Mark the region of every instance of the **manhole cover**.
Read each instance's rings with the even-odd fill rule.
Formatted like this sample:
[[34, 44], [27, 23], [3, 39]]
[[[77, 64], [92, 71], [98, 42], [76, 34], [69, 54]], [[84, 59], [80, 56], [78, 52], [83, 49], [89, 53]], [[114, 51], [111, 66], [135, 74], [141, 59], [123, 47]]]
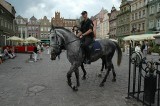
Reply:
[[45, 88], [45, 86], [37, 85], [34, 86], [29, 88], [28, 91], [33, 93], [37, 93], [43, 91]]
[[22, 67], [14, 67], [11, 69], [22, 69]]

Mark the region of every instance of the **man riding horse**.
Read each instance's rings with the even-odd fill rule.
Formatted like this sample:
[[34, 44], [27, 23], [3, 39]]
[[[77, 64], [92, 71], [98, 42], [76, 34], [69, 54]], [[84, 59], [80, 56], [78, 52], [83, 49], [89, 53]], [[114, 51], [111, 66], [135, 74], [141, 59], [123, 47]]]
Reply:
[[90, 53], [91, 55], [90, 51], [91, 53], [89, 46], [93, 41], [94, 36], [93, 29], [93, 25], [94, 27], [92, 20], [89, 19], [87, 15], [87, 11], [83, 11], [81, 14], [84, 20], [81, 22], [81, 25], [80, 32], [76, 35], [81, 38], [81, 44], [82, 42], [81, 46], [85, 53], [85, 58], [84, 63], [89, 64], [91, 63], [90, 58]]

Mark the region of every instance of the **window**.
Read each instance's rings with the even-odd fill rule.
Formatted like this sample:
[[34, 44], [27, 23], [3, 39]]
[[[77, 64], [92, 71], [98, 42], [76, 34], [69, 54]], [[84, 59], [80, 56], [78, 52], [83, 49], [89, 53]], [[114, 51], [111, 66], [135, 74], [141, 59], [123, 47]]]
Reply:
[[41, 31], [43, 31], [43, 27], [41, 27]]
[[139, 19], [142, 18], [141, 15], [141, 11], [139, 11]]
[[154, 14], [154, 10], [155, 6], [153, 4], [150, 8], [150, 14]]
[[0, 26], [3, 26], [3, 18], [0, 18]]
[[5, 21], [5, 27], [7, 27], [7, 21]]
[[139, 30], [141, 30], [141, 24], [139, 24], [138, 29]]
[[137, 18], [137, 13], [135, 13], [135, 21]]
[[48, 27], [48, 31], [50, 31], [50, 29], [52, 28]]
[[160, 3], [158, 3], [157, 6], [157, 12], [160, 12]]
[[149, 28], [153, 28], [154, 26], [154, 20], [150, 20], [152, 21], [149, 21]]
[[145, 17], [145, 10], [143, 10], [143, 17]]
[[157, 20], [157, 28], [160, 29], [160, 18], [158, 19]]

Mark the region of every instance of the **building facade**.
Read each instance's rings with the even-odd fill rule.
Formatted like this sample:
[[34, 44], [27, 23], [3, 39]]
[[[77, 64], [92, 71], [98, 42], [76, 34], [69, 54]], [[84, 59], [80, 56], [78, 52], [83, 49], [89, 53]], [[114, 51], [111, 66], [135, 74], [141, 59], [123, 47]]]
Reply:
[[111, 12], [110, 14], [109, 12], [109, 37], [112, 38], [116, 38], [117, 22], [117, 16], [119, 12], [113, 5]]
[[147, 3], [148, 8], [147, 9], [148, 13], [147, 18], [148, 16], [147, 24], [148, 28], [147, 26], [147, 32], [150, 33], [159, 33], [160, 31], [160, 0], [148, 0], [148, 5]]
[[133, 1], [123, 0], [122, 1], [122, 2], [120, 6], [120, 11], [118, 15], [117, 16], [117, 24], [116, 37], [119, 39], [123, 38], [122, 37], [130, 35], [130, 20], [131, 8], [130, 3]]
[[147, 29], [147, 0], [133, 0], [133, 2], [131, 4], [131, 8], [130, 23], [130, 30], [132, 35], [142, 34], [146, 33]]
[[96, 38], [101, 38], [99, 39], [107, 38], [109, 35], [108, 36], [109, 32], [109, 18], [108, 11], [106, 9], [102, 8], [100, 12], [96, 15], [92, 17], [91, 18], [94, 24], [94, 28], [93, 28], [95, 35]]
[[38, 20], [33, 16], [29, 19], [29, 22], [27, 24], [27, 37], [33, 36], [34, 37], [40, 39], [40, 24]]
[[60, 12], [55, 12], [55, 16], [51, 19], [51, 24], [55, 25], [53, 26], [64, 27], [68, 29], [72, 30], [74, 26], [77, 26], [77, 22], [76, 19], [63, 19], [65, 18], [60, 16]]
[[11, 42], [6, 40], [7, 38], [12, 36], [16, 34], [17, 31], [15, 30], [17, 30], [15, 20], [14, 22], [16, 12], [13, 6], [9, 3], [4, 0], [0, 0], [0, 46], [3, 46], [11, 44], [9, 43]]
[[50, 33], [51, 23], [49, 19], [45, 16], [44, 15], [43, 19], [41, 19], [39, 20], [40, 26], [40, 40], [45, 43], [47, 43], [49, 41], [49, 37]]
[[27, 32], [27, 27], [28, 19], [26, 18], [21, 17], [23, 16], [18, 15], [16, 18], [16, 22], [18, 26], [18, 33], [17, 34], [19, 37], [24, 39], [28, 37]]

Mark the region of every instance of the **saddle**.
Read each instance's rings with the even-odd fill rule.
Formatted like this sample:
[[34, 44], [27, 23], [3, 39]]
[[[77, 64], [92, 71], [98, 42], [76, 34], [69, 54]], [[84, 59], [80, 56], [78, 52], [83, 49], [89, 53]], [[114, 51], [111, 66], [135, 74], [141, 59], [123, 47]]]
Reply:
[[99, 42], [97, 41], [92, 41], [94, 42], [89, 45], [89, 47], [92, 55], [93, 54], [94, 54], [98, 52], [102, 51], [102, 48]]

